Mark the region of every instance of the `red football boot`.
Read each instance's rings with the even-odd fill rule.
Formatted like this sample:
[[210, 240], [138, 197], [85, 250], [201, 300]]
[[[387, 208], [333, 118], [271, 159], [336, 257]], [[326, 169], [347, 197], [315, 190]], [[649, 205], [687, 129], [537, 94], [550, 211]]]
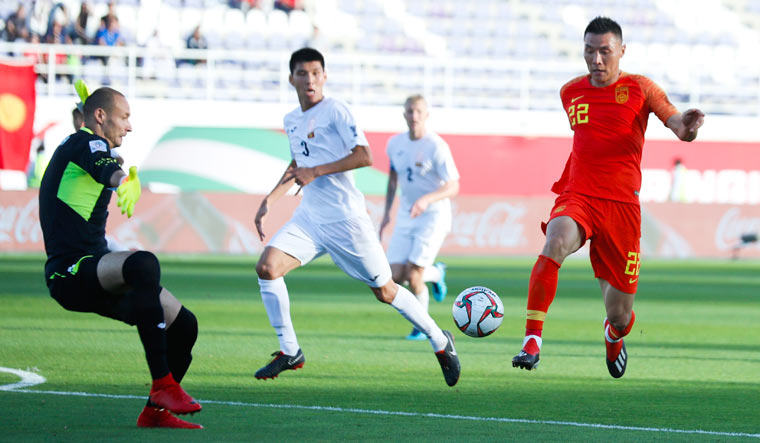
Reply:
[[164, 408], [176, 414], [196, 413], [202, 409], [201, 405], [184, 391], [182, 387], [175, 381], [170, 373], [161, 379], [154, 380], [150, 393], [150, 398], [151, 402], [161, 408]]
[[166, 410], [149, 406], [145, 406], [145, 407], [139, 416], [137, 422], [137, 427], [156, 428], [158, 427], [165, 428], [202, 429], [203, 425], [187, 422], [176, 417]]

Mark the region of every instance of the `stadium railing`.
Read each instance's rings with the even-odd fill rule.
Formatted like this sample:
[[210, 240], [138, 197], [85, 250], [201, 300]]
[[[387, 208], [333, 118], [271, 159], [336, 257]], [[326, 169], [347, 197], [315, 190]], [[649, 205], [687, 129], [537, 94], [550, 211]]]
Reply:
[[[50, 96], [74, 95], [70, 84], [77, 78], [84, 78], [91, 86], [109, 85], [122, 90], [130, 97], [249, 101], [282, 103], [294, 101], [288, 81], [290, 51], [214, 50], [198, 50], [129, 46], [114, 47], [0, 42], [0, 53], [17, 61], [26, 57], [32, 61], [39, 76], [38, 94]], [[557, 61], [418, 56], [328, 53], [327, 71], [330, 75], [326, 90], [356, 105], [400, 105], [410, 93], [421, 93], [432, 98], [433, 105], [454, 108], [502, 109], [521, 111], [561, 111], [558, 92], [564, 82], [587, 71], [581, 56], [577, 62]], [[706, 74], [695, 69], [683, 69], [687, 76], [676, 82], [654, 64], [644, 59], [635, 59], [624, 70], [648, 75], [665, 89], [674, 103], [681, 109], [697, 105], [707, 113], [751, 116], [760, 115], [760, 82], [756, 79], [731, 85], [717, 83]]]

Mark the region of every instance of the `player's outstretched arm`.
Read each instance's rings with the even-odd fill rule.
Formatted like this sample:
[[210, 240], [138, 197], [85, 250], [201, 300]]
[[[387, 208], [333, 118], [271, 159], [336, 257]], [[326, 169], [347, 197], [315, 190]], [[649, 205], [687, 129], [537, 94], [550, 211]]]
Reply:
[[391, 166], [389, 173], [389, 180], [387, 186], [386, 198], [384, 212], [379, 230], [379, 238], [382, 240], [383, 231], [390, 222], [390, 212], [394, 201], [397, 188], [397, 172]]
[[694, 140], [697, 136], [698, 129], [703, 125], [705, 115], [700, 109], [692, 108], [682, 113], [676, 114], [670, 117], [667, 122], [667, 127], [669, 127], [680, 140], [689, 142]]
[[296, 168], [296, 163], [293, 159], [286, 169], [281, 178], [273, 189], [262, 201], [257, 211], [254, 222], [261, 241], [263, 241], [265, 237], [263, 230], [263, 222], [268, 212], [268, 206], [278, 200], [293, 186], [293, 180], [292, 173]]

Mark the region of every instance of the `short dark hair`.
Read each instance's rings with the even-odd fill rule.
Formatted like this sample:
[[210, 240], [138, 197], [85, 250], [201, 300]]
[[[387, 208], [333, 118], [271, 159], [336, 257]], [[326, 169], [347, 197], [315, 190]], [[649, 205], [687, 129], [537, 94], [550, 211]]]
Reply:
[[324, 58], [322, 54], [317, 50], [309, 47], [304, 47], [292, 53], [289, 63], [290, 73], [293, 74], [295, 68], [298, 63], [315, 61], [319, 61], [324, 70], [325, 65]]
[[622, 41], [622, 30], [619, 24], [610, 18], [608, 17], [598, 16], [589, 23], [584, 32], [584, 36], [589, 33], [600, 35], [608, 33], [612, 33]]
[[101, 87], [93, 92], [86, 100], [82, 111], [85, 118], [90, 115], [93, 115], [96, 109], [101, 108], [109, 113], [113, 111], [114, 103], [115, 102], [114, 97], [119, 96], [123, 96], [123, 94], [109, 87]]

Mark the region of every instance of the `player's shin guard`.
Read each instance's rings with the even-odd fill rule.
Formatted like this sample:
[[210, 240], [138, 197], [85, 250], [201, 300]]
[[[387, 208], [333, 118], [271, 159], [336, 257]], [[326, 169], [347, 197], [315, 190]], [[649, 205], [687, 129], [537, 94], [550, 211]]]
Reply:
[[[529, 291], [527, 304], [526, 337], [532, 336], [541, 337], [545, 317], [549, 307], [555, 298], [558, 279], [558, 273], [561, 265], [553, 259], [543, 255], [539, 255], [531, 274], [529, 284]], [[540, 344], [538, 340], [526, 340], [523, 349], [526, 353], [534, 355], [540, 351]]]
[[287, 355], [295, 355], [300, 349], [292, 323], [289, 310], [289, 298], [287, 289], [283, 277], [271, 280], [258, 279], [262, 300], [265, 306], [271, 325], [276, 331], [282, 352]]
[[198, 335], [198, 325], [197, 320], [193, 313], [183, 306], [172, 324], [166, 331], [167, 349], [167, 360], [168, 366], [175, 380], [180, 383], [187, 371], [192, 360], [192, 356], [191, 352]]
[[139, 336], [143, 346], [152, 379], [156, 380], [169, 374], [169, 368], [167, 360], [167, 344], [164, 313], [159, 300], [159, 295], [162, 289], [160, 285], [153, 293], [134, 290], [129, 292], [125, 295], [133, 298], [134, 308], [134, 315]]
[[429, 290], [426, 285], [425, 285], [420, 293], [414, 294], [415, 297], [427, 313], [429, 306], [429, 300], [430, 296], [429, 294]]
[[151, 375], [154, 380], [165, 377], [169, 372], [166, 356], [167, 347], [165, 326], [163, 309], [160, 302], [160, 294], [162, 290], [160, 283], [160, 265], [154, 254], [146, 251], [137, 251], [129, 256], [123, 263], [122, 272], [126, 284], [132, 288], [125, 296], [129, 298], [132, 309], [130, 322], [136, 325], [146, 356]]
[[426, 334], [429, 338], [434, 351], [438, 352], [446, 347], [448, 340], [441, 330], [432, 318], [417, 300], [412, 293], [402, 286], [397, 285], [397, 292], [391, 304], [401, 315], [414, 325], [416, 329]]

